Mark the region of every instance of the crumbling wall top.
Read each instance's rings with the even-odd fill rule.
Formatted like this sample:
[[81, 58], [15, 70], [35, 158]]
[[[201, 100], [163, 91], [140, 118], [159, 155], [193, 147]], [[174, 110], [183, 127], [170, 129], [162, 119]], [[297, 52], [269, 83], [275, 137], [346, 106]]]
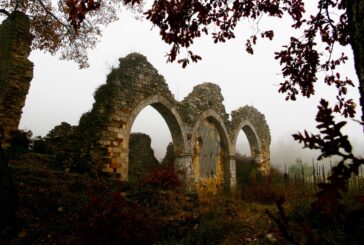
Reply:
[[[244, 121], [248, 121], [252, 124], [260, 139], [265, 141], [264, 143], [269, 146], [271, 141], [271, 139], [269, 127], [265, 119], [265, 116], [261, 113], [255, 108], [251, 106], [243, 106], [245, 107], [240, 107], [240, 108], [231, 112], [232, 120], [231, 118], [231, 123], [232, 133], [234, 134], [236, 130], [240, 130], [241, 123]], [[235, 135], [231, 135], [232, 138], [237, 136]]]
[[209, 109], [214, 110], [219, 115], [227, 126], [228, 120], [228, 115], [226, 112], [225, 107], [223, 103], [224, 99], [221, 93], [220, 87], [216, 84], [206, 82], [195, 86], [190, 94], [186, 96], [180, 104], [179, 109], [186, 124], [193, 126], [201, 114]]

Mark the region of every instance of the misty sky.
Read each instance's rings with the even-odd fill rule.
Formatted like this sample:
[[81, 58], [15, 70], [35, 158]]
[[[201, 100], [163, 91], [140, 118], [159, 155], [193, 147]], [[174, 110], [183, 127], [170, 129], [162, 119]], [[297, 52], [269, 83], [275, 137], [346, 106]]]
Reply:
[[[306, 129], [316, 132], [314, 118], [316, 114], [318, 102], [322, 96], [334, 102], [336, 89], [321, 84], [317, 86], [316, 95], [309, 99], [300, 97], [295, 102], [285, 101], [285, 96], [278, 93], [278, 84], [283, 81], [279, 64], [274, 58], [274, 52], [279, 50], [282, 45], [288, 43], [288, 33], [292, 33], [289, 21], [264, 18], [259, 22], [259, 30], [275, 29], [275, 41], [259, 40], [253, 56], [245, 52], [245, 39], [257, 31], [257, 24], [247, 22], [238, 26], [235, 39], [223, 44], [214, 44], [211, 38], [202, 38], [196, 41], [192, 49], [203, 58], [199, 63], [190, 65], [184, 70], [177, 64], [166, 63], [165, 53], [170, 49], [161, 39], [157, 28], [153, 28], [149, 22], [137, 20], [129, 11], [125, 10], [120, 14], [120, 20], [106, 27], [100, 42], [94, 50], [89, 51], [90, 68], [79, 71], [77, 63], [63, 61], [38, 51], [32, 51], [30, 58], [34, 64], [34, 75], [21, 119], [20, 128], [33, 130], [34, 135], [45, 135], [50, 129], [64, 121], [76, 126], [81, 115], [91, 109], [94, 100], [93, 95], [97, 87], [104, 83], [111, 68], [118, 66], [118, 59], [132, 52], [139, 52], [146, 56], [148, 60], [165, 78], [171, 91], [177, 100], [181, 100], [191, 92], [194, 86], [203, 82], [211, 82], [219, 85], [225, 99], [224, 104], [228, 113], [245, 105], [254, 106], [265, 115], [272, 136], [271, 153], [272, 164], [289, 163], [297, 158], [312, 159], [312, 151], [302, 151], [300, 146], [292, 140], [291, 134]], [[145, 132], [151, 135], [153, 147], [159, 159], [164, 155], [166, 145], [171, 141], [170, 133], [162, 117], [152, 107], [147, 107], [138, 115], [132, 130]], [[364, 140], [362, 129], [357, 123], [350, 121], [345, 130], [350, 136], [356, 151], [363, 153]], [[351, 59], [341, 71], [343, 76], [348, 76], [358, 84]], [[247, 142], [241, 133], [238, 148], [244, 152], [248, 152]], [[349, 95], [359, 104], [357, 87], [349, 90]], [[349, 47], [341, 50], [351, 56], [352, 52]]]

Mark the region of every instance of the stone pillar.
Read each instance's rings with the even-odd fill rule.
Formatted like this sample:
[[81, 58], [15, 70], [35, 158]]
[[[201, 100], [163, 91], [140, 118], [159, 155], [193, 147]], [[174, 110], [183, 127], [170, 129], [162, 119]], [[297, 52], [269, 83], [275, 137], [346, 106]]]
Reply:
[[0, 124], [4, 130], [4, 147], [7, 147], [9, 141], [11, 132], [18, 129], [18, 127], [26, 97], [33, 77], [33, 63], [28, 60], [28, 57], [31, 51], [32, 36], [30, 32], [30, 25], [28, 17], [24, 13], [15, 11], [0, 25]]
[[270, 155], [269, 146], [264, 145], [262, 148], [264, 149], [264, 150], [261, 155], [261, 169], [260, 169], [263, 175], [269, 175], [270, 171]]
[[194, 191], [194, 176], [192, 166], [192, 159], [193, 155], [190, 153], [182, 153], [175, 157], [175, 166], [179, 169], [185, 172], [185, 177], [184, 181], [186, 184], [187, 190], [191, 192]]
[[234, 155], [230, 155], [228, 160], [229, 164], [230, 182], [229, 180], [230, 184], [230, 188], [233, 189], [236, 187], [236, 162], [235, 157]]
[[105, 172], [112, 173], [116, 175], [116, 177], [123, 181], [128, 181], [129, 150], [129, 134], [131, 125], [127, 125], [128, 120], [130, 115], [130, 111], [116, 111], [114, 115], [110, 116], [108, 124], [109, 124], [102, 133], [102, 136], [99, 142], [102, 148], [106, 149], [105, 164], [103, 171]]

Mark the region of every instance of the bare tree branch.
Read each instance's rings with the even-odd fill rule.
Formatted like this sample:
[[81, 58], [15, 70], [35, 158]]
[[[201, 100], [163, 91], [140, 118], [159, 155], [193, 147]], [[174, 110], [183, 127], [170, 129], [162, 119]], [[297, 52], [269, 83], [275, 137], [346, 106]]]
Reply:
[[69, 27], [68, 25], [63, 22], [48, 9], [45, 5], [42, 0], [38, 0], [38, 1], [43, 8], [45, 12], [51, 16], [60, 24], [65, 28], [66, 28], [66, 29], [68, 33], [72, 33], [72, 32]]
[[10, 16], [10, 14], [7, 10], [3, 9], [0, 9], [0, 13], [5, 15]]

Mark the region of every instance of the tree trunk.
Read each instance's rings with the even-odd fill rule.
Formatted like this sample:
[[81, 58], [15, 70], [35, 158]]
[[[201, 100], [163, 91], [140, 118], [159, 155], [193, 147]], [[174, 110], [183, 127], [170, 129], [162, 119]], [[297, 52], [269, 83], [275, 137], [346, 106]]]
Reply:
[[356, 72], [359, 80], [359, 84], [360, 102], [362, 114], [362, 120], [364, 123], [364, 17], [363, 19], [364, 13], [364, 1], [360, 0], [347, 0], [346, 4], [348, 19], [350, 38], [351, 45], [353, 50], [355, 66]]
[[5, 228], [13, 218], [17, 207], [18, 200], [14, 185], [12, 181], [8, 166], [2, 147], [1, 143], [2, 139], [2, 130], [0, 127], [0, 229]]

